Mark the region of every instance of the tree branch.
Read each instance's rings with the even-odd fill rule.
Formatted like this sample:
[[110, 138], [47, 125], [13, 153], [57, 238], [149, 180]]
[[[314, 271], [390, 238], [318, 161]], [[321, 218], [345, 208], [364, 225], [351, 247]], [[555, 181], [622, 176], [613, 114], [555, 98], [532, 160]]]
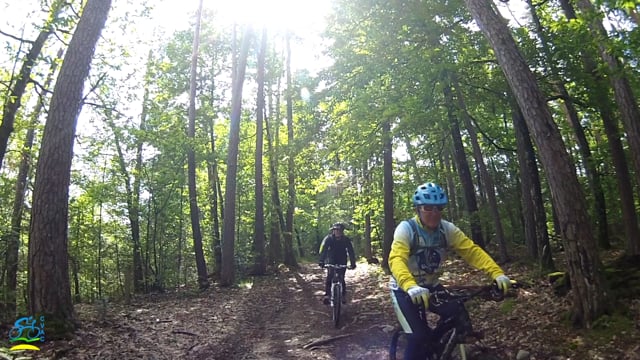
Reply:
[[353, 334], [342, 334], [344, 335], [340, 335], [332, 337], [323, 337], [314, 341], [311, 342], [303, 346], [304, 349], [310, 349], [317, 346], [323, 345], [330, 342], [343, 338], [351, 336]]
[[0, 29], [0, 34], [18, 41], [21, 42], [32, 44], [33, 44], [33, 41], [24, 39], [21, 38], [7, 33], [1, 30]]

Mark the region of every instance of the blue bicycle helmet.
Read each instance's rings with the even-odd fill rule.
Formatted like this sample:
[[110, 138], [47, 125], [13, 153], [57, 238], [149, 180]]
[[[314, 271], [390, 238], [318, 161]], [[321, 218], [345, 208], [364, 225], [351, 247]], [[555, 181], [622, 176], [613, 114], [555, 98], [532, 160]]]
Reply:
[[430, 182], [421, 185], [417, 188], [412, 198], [413, 204], [414, 206], [429, 205], [447, 205], [448, 201], [447, 196], [441, 187], [434, 183]]

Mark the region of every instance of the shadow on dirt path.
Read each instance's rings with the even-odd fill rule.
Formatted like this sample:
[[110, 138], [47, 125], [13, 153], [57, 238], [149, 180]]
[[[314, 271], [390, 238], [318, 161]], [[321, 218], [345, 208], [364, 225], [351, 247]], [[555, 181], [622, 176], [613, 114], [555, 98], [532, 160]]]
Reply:
[[277, 304], [279, 311], [264, 309], [261, 316], [264, 330], [257, 333], [259, 337], [252, 345], [251, 356], [242, 358], [271, 359], [386, 359], [386, 347], [389, 337], [385, 330], [380, 305], [386, 302], [381, 297], [387, 295], [381, 287], [379, 292], [371, 291], [372, 285], [376, 290], [380, 282], [376, 269], [362, 265], [356, 270], [347, 272], [346, 281], [349, 292], [347, 304], [343, 308], [340, 328], [335, 328], [332, 322], [329, 307], [322, 304], [325, 271], [314, 266], [304, 265], [296, 271], [285, 271], [276, 278], [263, 278], [256, 281], [254, 288], [280, 290], [274, 294], [269, 293], [261, 294], [265, 298], [272, 297], [268, 304]]

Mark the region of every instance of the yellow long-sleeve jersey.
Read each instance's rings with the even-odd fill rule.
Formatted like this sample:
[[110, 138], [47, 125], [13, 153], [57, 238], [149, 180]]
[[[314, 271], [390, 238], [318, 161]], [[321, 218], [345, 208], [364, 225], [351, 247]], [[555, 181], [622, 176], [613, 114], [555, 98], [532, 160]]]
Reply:
[[480, 247], [470, 239], [456, 226], [450, 222], [442, 220], [438, 230], [432, 231], [423, 228], [417, 215], [414, 219], [417, 226], [423, 231], [418, 231], [417, 241], [414, 245], [414, 231], [408, 220], [402, 222], [396, 227], [388, 261], [392, 275], [390, 285], [392, 289], [400, 288], [406, 292], [411, 286], [419, 285], [424, 287], [436, 285], [443, 270], [442, 266], [446, 259], [449, 250], [453, 250], [472, 266], [485, 272], [493, 279], [505, 273], [500, 266]]

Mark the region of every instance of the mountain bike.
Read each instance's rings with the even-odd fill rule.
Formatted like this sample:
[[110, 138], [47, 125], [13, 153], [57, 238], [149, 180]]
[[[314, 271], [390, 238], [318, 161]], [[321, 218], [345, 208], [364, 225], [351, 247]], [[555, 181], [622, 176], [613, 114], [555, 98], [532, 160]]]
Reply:
[[[464, 328], [453, 315], [448, 317], [440, 317], [434, 326], [428, 325], [431, 330], [430, 339], [426, 339], [424, 346], [428, 349], [426, 360], [500, 360], [496, 356], [489, 354], [477, 354], [470, 356], [467, 352], [465, 344], [482, 339], [482, 334], [478, 332], [466, 333], [461, 333], [459, 329]], [[485, 300], [502, 301], [505, 296], [495, 283], [491, 285], [459, 288], [440, 291], [430, 294], [429, 301], [430, 305], [435, 307], [442, 306], [451, 302], [457, 302], [462, 305], [475, 297], [479, 297]], [[400, 326], [392, 335], [389, 351], [390, 360], [400, 360], [406, 346], [407, 337]], [[427, 312], [423, 304], [419, 310], [421, 319], [428, 323]], [[517, 283], [513, 282], [512, 287], [517, 287]]]
[[341, 307], [343, 300], [343, 295], [342, 278], [338, 270], [347, 268], [347, 265], [329, 264], [325, 264], [324, 267], [326, 268], [333, 269], [333, 275], [331, 285], [330, 301], [330, 305], [332, 309], [332, 320], [336, 328], [339, 326]]

